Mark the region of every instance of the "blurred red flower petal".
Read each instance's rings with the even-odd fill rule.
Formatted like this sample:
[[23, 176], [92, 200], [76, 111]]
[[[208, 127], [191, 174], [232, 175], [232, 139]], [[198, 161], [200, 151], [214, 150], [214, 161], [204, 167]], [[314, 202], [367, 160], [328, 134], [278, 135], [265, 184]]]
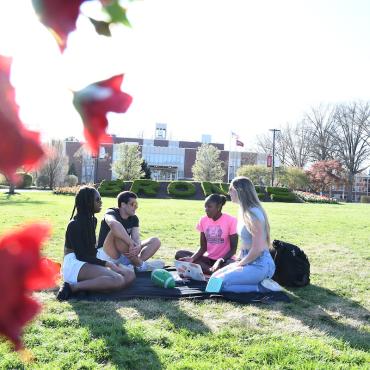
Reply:
[[79, 13], [80, 6], [86, 0], [32, 0], [33, 6], [41, 21], [46, 27], [50, 28], [58, 43], [62, 52], [65, 48], [67, 43], [68, 34], [76, 29], [76, 23]]
[[21, 349], [21, 342], [20, 338], [24, 325], [32, 319], [40, 309], [40, 305], [30, 295], [31, 291], [37, 289], [48, 288], [55, 285], [55, 281], [59, 275], [59, 265], [41, 257], [40, 249], [42, 244], [49, 235], [51, 229], [48, 225], [41, 223], [35, 223], [9, 233], [4, 235], [0, 239], [0, 290], [1, 294], [0, 309], [0, 333], [6, 336], [13, 342], [17, 349]]
[[106, 133], [108, 122], [106, 115], [109, 112], [125, 113], [132, 102], [132, 97], [121, 91], [121, 86], [123, 79], [123, 75], [118, 75], [105, 80], [92, 84], [79, 91], [74, 93], [74, 104], [82, 118], [84, 125], [84, 133], [89, 147], [95, 155], [98, 152], [100, 141], [110, 142], [111, 138]]
[[28, 170], [36, 167], [44, 155], [44, 150], [42, 149], [38, 133], [29, 130], [24, 127], [18, 116], [18, 106], [15, 101], [15, 92], [13, 87], [10, 83], [10, 71], [11, 59], [0, 55], [0, 130], [1, 134], [0, 157], [0, 172], [4, 173], [11, 181], [16, 182], [15, 171], [22, 166], [26, 166]]

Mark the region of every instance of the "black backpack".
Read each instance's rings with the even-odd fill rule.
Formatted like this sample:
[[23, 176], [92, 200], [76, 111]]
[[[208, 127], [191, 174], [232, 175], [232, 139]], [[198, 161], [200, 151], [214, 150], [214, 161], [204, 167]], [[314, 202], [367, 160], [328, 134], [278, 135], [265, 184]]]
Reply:
[[305, 253], [298, 247], [292, 244], [278, 240], [274, 240], [270, 252], [275, 263], [276, 269], [273, 279], [283, 286], [298, 287], [302, 287], [308, 285], [310, 282], [310, 263]]

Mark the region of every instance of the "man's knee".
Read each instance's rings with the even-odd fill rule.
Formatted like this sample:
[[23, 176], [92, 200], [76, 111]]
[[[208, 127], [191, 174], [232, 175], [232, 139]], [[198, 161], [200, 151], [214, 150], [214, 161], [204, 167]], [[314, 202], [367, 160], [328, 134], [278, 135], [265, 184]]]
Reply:
[[111, 277], [112, 281], [112, 289], [117, 290], [122, 289], [126, 284], [125, 278], [121, 275], [117, 273]]
[[155, 246], [158, 250], [161, 245], [161, 242], [159, 238], [157, 237], [152, 237], [150, 240], [150, 244], [154, 246]]
[[130, 284], [135, 280], [136, 276], [134, 271], [128, 270], [125, 274], [126, 284], [124, 285], [128, 285]]

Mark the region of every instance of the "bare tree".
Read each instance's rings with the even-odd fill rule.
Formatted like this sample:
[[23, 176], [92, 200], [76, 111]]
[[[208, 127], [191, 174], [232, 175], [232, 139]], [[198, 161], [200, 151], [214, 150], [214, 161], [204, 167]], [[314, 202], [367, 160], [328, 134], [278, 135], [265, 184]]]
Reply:
[[289, 166], [297, 167], [302, 168], [307, 164], [310, 158], [311, 140], [312, 135], [306, 122], [303, 120], [294, 126], [287, 124], [281, 131], [279, 136], [281, 143], [281, 147], [284, 148], [285, 156], [285, 164]]
[[369, 133], [370, 117], [370, 104], [367, 102], [351, 102], [353, 103], [338, 105], [334, 114], [335, 130], [331, 133], [335, 144], [335, 156], [341, 161], [348, 174], [347, 202], [352, 202], [352, 191], [355, 175], [363, 171], [369, 166], [365, 164], [370, 156], [370, 137]]
[[[286, 142], [280, 132], [277, 132], [275, 140], [275, 152], [282, 166], [287, 165], [287, 147]], [[271, 133], [267, 134], [257, 135], [257, 148], [267, 154], [272, 154], [273, 141], [272, 134]]]
[[49, 149], [50, 153], [47, 160], [44, 164], [40, 170], [39, 174], [47, 176], [49, 179], [49, 186], [51, 190], [57, 185], [63, 182], [64, 178], [67, 173], [68, 169], [68, 158], [65, 154], [63, 141], [59, 140], [53, 140], [46, 145]]
[[334, 119], [335, 107], [321, 104], [317, 107], [311, 107], [310, 111], [305, 114], [304, 119], [308, 124], [311, 131], [311, 158], [315, 161], [326, 161], [333, 158], [334, 144], [332, 134], [335, 122]]

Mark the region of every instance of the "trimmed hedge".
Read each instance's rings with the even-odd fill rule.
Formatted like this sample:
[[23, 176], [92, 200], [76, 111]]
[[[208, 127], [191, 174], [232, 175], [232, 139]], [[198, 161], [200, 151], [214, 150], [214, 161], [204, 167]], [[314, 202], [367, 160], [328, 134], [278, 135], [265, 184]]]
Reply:
[[217, 183], [205, 182], [201, 182], [201, 186], [204, 194], [205, 196], [206, 197], [214, 193], [219, 194], [220, 194], [227, 196], [228, 194], [228, 192], [229, 184], [223, 183]]
[[49, 177], [46, 175], [41, 175], [36, 178], [36, 186], [39, 187], [45, 188], [48, 187], [49, 183]]
[[124, 185], [123, 181], [119, 179], [115, 180], [103, 180], [98, 188], [99, 193], [103, 196], [112, 197], [116, 197], [122, 190], [123, 192]]
[[290, 190], [288, 188], [284, 187], [267, 187], [266, 189], [269, 194], [275, 194], [286, 193], [290, 193]]
[[78, 177], [76, 175], [70, 174], [65, 177], [65, 184], [68, 186], [76, 186], [78, 183]]
[[130, 190], [138, 195], [155, 196], [157, 195], [160, 186], [159, 182], [153, 180], [145, 179], [141, 179], [139, 180], [135, 180], [132, 185]]
[[360, 198], [360, 203], [370, 203], [370, 196], [368, 196], [362, 195]]
[[27, 188], [31, 187], [33, 179], [31, 175], [27, 173], [21, 172], [16, 175], [19, 176], [20, 180], [16, 187], [16, 188], [21, 189]]
[[265, 193], [257, 193], [257, 195], [260, 201], [266, 200], [265, 199], [266, 196]]
[[263, 186], [255, 186], [255, 189], [258, 194], [263, 194], [265, 191]]
[[279, 193], [281, 194], [273, 194], [271, 195], [271, 199], [272, 201], [281, 202], [296, 202], [297, 200], [296, 196], [294, 194], [290, 193], [284, 193], [286, 194]]
[[9, 186], [9, 183], [4, 175], [0, 174], [0, 185]]
[[173, 181], [168, 185], [167, 190], [168, 194], [174, 197], [181, 198], [187, 198], [192, 196], [196, 194], [196, 189], [193, 183], [184, 181]]

